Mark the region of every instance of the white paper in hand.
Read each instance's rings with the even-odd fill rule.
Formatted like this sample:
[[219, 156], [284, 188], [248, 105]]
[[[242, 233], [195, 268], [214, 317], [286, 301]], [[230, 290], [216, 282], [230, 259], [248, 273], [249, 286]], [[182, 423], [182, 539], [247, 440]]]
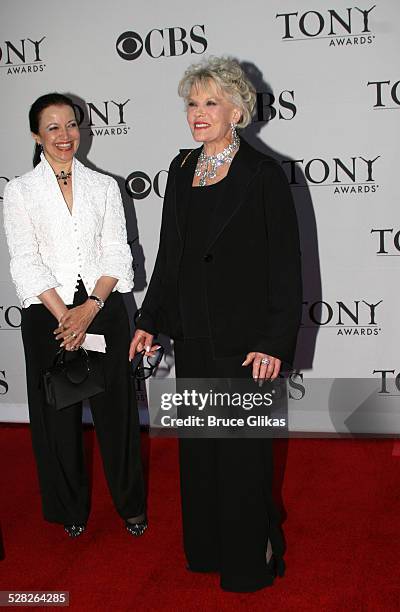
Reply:
[[85, 350], [95, 351], [105, 353], [106, 351], [106, 344], [104, 335], [94, 334], [90, 334], [88, 333], [82, 346]]

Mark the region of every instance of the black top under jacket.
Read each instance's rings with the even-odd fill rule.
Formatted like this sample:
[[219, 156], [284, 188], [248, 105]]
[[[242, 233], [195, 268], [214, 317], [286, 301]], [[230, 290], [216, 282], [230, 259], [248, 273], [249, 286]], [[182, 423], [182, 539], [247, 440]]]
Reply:
[[210, 338], [210, 330], [208, 308], [206, 296], [206, 271], [203, 262], [203, 255], [207, 244], [209, 228], [212, 215], [219, 201], [226, 178], [216, 183], [208, 186], [191, 188], [190, 198], [183, 253], [179, 270], [178, 291], [183, 332], [184, 338]]
[[[301, 317], [302, 298], [301, 265], [297, 219], [291, 193], [286, 176], [276, 160], [259, 152], [242, 139], [240, 147], [232, 162], [218, 203], [212, 215], [201, 263], [204, 273], [212, 345], [216, 358], [247, 354], [252, 351], [264, 352], [292, 364]], [[171, 162], [164, 202], [158, 254], [150, 283], [142, 307], [136, 317], [136, 328], [155, 334], [161, 332], [174, 339], [184, 337], [179, 307], [178, 285], [179, 273], [183, 252], [192, 183], [198, 157], [202, 147], [192, 151], [184, 150]]]

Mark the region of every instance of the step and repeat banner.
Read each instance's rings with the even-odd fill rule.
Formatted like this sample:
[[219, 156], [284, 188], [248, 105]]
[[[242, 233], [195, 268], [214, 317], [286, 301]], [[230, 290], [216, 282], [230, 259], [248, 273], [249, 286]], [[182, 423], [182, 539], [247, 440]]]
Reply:
[[[28, 108], [38, 96], [53, 90], [69, 94], [75, 101], [83, 140], [77, 157], [87, 165], [117, 178], [123, 198], [136, 275], [135, 290], [125, 299], [131, 316], [143, 299], [156, 256], [163, 199], [169, 164], [179, 149], [193, 146], [181, 99], [177, 95], [177, 83], [188, 65], [210, 55], [229, 55], [238, 59], [257, 89], [257, 104], [254, 120], [243, 135], [252, 145], [277, 159], [286, 173], [294, 195], [301, 233], [304, 286], [303, 316], [294, 371], [289, 380], [289, 392], [301, 415], [317, 392], [318, 415], [294, 426], [303, 431], [333, 431], [338, 428], [332, 417], [332, 402], [346, 403], [346, 392], [333, 381], [355, 379], [376, 381], [383, 412], [400, 394], [399, 330], [398, 319], [399, 307], [400, 219], [398, 209], [400, 143], [400, 4], [395, 0], [349, 2], [344, 0], [254, 0], [241, 4], [226, 0], [133, 2], [129, 0], [61, 3], [44, 0], [33, 4], [20, 0], [3, 0], [0, 9], [0, 80], [1, 94], [0, 207], [5, 183], [31, 169], [33, 146], [28, 123]], [[24, 362], [20, 330], [21, 311], [9, 273], [9, 258], [2, 224], [0, 232], [0, 421], [27, 421]], [[165, 338], [166, 353], [157, 376], [174, 376], [173, 346]], [[330, 380], [330, 384], [311, 390], [311, 380]], [[400, 430], [399, 418], [388, 426], [389, 434]], [[238, 279], [237, 292], [247, 291], [245, 279]], [[361, 397], [353, 399], [358, 407], [369, 398]], [[145, 401], [145, 389], [138, 388], [139, 399]]]

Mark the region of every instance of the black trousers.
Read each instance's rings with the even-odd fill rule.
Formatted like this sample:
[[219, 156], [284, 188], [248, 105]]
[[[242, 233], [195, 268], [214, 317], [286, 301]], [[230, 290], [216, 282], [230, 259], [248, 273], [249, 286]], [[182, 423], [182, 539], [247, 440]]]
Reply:
[[[59, 346], [53, 335], [58, 322], [43, 305], [32, 305], [22, 311], [22, 335], [25, 354], [29, 412], [33, 447], [38, 471], [44, 518], [49, 521], [63, 524], [86, 523], [90, 508], [90, 495], [84, 459], [82, 417], [82, 403], [58, 411], [46, 404], [41, 384], [41, 373], [52, 363]], [[108, 298], [103, 309], [98, 313], [87, 331], [105, 336], [107, 346], [104, 362], [106, 391], [93, 397], [89, 402], [102, 457], [104, 469], [110, 491], [116, 508], [121, 517], [125, 519], [139, 515], [145, 511], [145, 496], [140, 451], [140, 431], [137, 406], [131, 378], [128, 357], [130, 334], [128, 318], [122, 297], [118, 292], [114, 292]], [[74, 298], [74, 306], [81, 304], [87, 299], [87, 293], [81, 280]]]
[[[266, 551], [268, 539], [277, 558], [281, 558], [284, 551], [284, 543], [279, 524], [279, 515], [272, 498], [272, 480], [273, 464], [271, 439], [247, 438], [187, 438], [179, 440], [181, 489], [184, 547], [189, 567], [193, 571], [216, 571], [220, 573], [221, 587], [226, 590], [240, 592], [253, 591], [272, 584], [273, 580], [266, 561]], [[240, 367], [246, 355], [239, 355], [233, 358], [214, 360], [209, 339], [192, 339], [175, 342], [175, 357], [177, 378], [239, 378], [251, 376], [251, 368]]]

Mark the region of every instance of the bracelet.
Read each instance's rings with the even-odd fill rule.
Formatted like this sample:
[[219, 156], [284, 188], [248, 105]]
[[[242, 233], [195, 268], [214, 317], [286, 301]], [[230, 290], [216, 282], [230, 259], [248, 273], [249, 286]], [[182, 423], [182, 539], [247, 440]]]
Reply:
[[90, 295], [89, 298], [90, 299], [94, 301], [98, 307], [99, 311], [100, 310], [104, 307], [105, 304], [103, 300], [97, 296], [93, 295]]

